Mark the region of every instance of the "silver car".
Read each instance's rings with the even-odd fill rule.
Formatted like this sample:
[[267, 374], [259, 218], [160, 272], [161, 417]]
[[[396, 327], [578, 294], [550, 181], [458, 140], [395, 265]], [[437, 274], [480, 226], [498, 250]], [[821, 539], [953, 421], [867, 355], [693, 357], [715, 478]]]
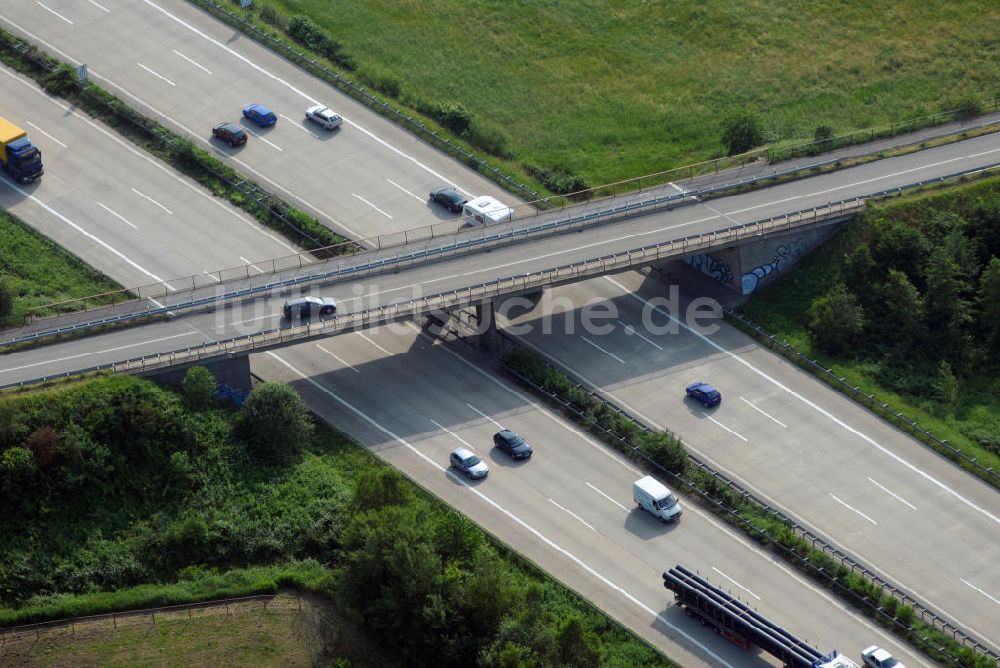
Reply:
[[489, 472], [489, 468], [483, 460], [465, 447], [458, 447], [450, 454], [450, 467], [466, 474], [465, 475], [472, 480], [485, 478]]
[[327, 130], [332, 130], [341, 126], [343, 122], [342, 117], [331, 109], [322, 105], [316, 105], [308, 108], [305, 112], [306, 118], [317, 123]]

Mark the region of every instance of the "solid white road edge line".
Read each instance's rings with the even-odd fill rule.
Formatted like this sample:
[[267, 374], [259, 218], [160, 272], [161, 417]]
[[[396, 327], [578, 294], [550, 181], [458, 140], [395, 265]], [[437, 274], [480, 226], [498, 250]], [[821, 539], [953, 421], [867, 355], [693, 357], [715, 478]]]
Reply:
[[622, 588], [598, 572], [583, 561], [554, 542], [510, 511], [503, 507], [479, 490], [430, 458], [407, 441], [383, 426], [371, 417], [313, 379], [273, 352], [268, 350], [267, 354], [364, 421], [376, 429], [406, 448], [428, 464], [441, 472], [445, 472], [459, 482], [473, 494], [557, 552], [564, 556], [605, 585], [620, 594], [636, 606], [701, 650], [715, 661], [722, 665], [733, 667], [704, 645], [659, 614]]

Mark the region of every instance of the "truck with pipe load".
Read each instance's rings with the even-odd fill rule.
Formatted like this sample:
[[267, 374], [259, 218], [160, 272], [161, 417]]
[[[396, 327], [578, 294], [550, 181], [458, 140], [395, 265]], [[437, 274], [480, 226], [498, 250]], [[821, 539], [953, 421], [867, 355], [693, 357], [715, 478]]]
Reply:
[[27, 136], [26, 131], [0, 116], [0, 163], [8, 174], [18, 183], [26, 183], [37, 179], [44, 173], [41, 157], [41, 152], [31, 141]]
[[685, 613], [721, 635], [743, 649], [757, 646], [780, 660], [786, 668], [859, 668], [857, 663], [835, 650], [828, 654], [823, 654], [786, 630], [778, 626], [723, 590], [680, 564], [663, 574], [665, 588], [674, 592], [676, 604], [684, 608]]

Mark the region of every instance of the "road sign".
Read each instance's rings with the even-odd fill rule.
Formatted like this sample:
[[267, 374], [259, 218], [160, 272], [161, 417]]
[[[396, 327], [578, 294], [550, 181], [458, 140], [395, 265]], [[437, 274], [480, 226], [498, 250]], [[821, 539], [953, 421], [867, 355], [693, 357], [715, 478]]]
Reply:
[[240, 7], [243, 8], [247, 8], [251, 6], [252, 4], [252, 0], [240, 0]]
[[77, 76], [79, 81], [83, 82], [87, 81], [88, 77], [87, 67], [86, 63], [84, 63], [79, 65], [76, 69]]

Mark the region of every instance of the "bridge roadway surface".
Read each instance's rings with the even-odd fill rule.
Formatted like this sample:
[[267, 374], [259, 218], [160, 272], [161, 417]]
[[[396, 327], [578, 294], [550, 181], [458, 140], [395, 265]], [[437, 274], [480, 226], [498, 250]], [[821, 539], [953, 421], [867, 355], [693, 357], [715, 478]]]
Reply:
[[[434, 188], [453, 183], [467, 196], [490, 194], [510, 201], [504, 191], [331, 86], [312, 77], [256, 43], [182, 0], [109, 0], [99, 3], [53, 0], [42, 3], [0, 1], [0, 24], [75, 66], [86, 62], [91, 78], [105, 89], [231, 164], [235, 169], [338, 231], [356, 239], [455, 219], [442, 208], [428, 206], [428, 192]], [[234, 149], [211, 139], [211, 127], [226, 120], [239, 123], [251, 133], [246, 147]], [[328, 104], [346, 119], [342, 128], [329, 132], [304, 119], [304, 109], [314, 104]], [[279, 115], [277, 125], [263, 130], [242, 119], [241, 108], [250, 102], [268, 105]]]
[[[175, 257], [181, 259], [170, 262], [165, 262], [167, 269], [162, 272], [165, 276], [178, 275], [185, 273], [191, 273], [206, 266], [214, 268], [222, 265], [229, 264], [230, 261], [217, 252], [221, 250], [226, 251], [231, 250], [235, 250], [234, 244], [241, 240], [249, 244], [251, 248], [256, 248], [258, 252], [250, 254], [250, 250], [245, 257], [256, 258], [260, 258], [272, 256], [274, 252], [268, 244], [272, 243], [265, 240], [262, 234], [261, 239], [255, 242], [249, 240], [250, 236], [245, 233], [241, 233], [232, 234], [229, 232], [219, 230], [220, 221], [225, 215], [213, 214], [205, 212], [200, 212], [196, 214], [190, 214], [200, 220], [211, 220], [213, 235], [216, 241], [216, 246], [194, 243], [189, 240], [184, 240], [183, 235], [177, 232], [175, 226], [182, 224], [174, 217], [170, 217], [166, 220], [161, 222], [156, 229], [171, 230], [171, 234], [164, 234], [156, 247], [159, 251], [153, 258], [154, 260], [167, 253], [178, 251]], [[831, 623], [827, 621], [817, 623], [810, 621], [806, 621], [811, 618], [804, 611], [793, 615], [789, 615], [786, 620], [790, 627], [804, 637], [817, 638], [822, 638], [822, 641], [817, 640], [816, 644], [825, 648], [828, 636], [833, 635], [824, 631]], [[70, 195], [74, 185], [81, 183], [92, 177], [94, 173], [99, 174], [101, 170], [96, 170], [92, 168], [98, 161], [98, 157], [89, 157], [88, 159], [81, 162], [80, 172], [72, 178], [68, 176], [60, 179], [65, 189], [65, 193], [53, 193], [54, 201], [59, 202], [65, 202]], [[845, 635], [846, 640], [835, 640], [832, 642], [849, 652], [860, 642], [866, 642], [875, 635], [880, 633], [862, 622], [858, 622], [859, 626], [863, 627], [861, 632], [852, 632], [849, 637]], [[66, 234], [66, 242], [63, 244], [72, 249], [79, 254], [84, 254], [80, 251], [95, 251], [99, 253], [103, 247], [98, 243], [85, 237]], [[91, 262], [97, 266], [109, 266], [108, 271], [124, 276], [135, 270], [134, 266], [117, 256], [114, 256], [117, 260], [111, 258], [112, 253], [107, 258], [94, 260]], [[43, 220], [54, 215], [50, 203], [48, 211], [38, 204], [31, 210], [25, 205], [25, 212], [19, 214], [34, 224], [39, 220]], [[656, 571], [654, 579], [655, 583], [648, 591], [654, 602], [661, 605], [665, 599], [662, 598], [665, 591], [661, 588], [658, 572], [663, 569], [660, 564], [656, 563], [652, 569]], [[788, 591], [781, 591], [785, 587], [790, 587], [789, 591], [801, 586], [789, 582], [781, 585], [775, 589], [776, 595], [772, 597], [782, 599], [782, 601], [777, 607], [780, 609], [789, 609], [784, 599], [790, 598]], [[59, 145], [47, 143], [51, 140], [47, 136], [38, 134], [38, 132], [33, 132], [34, 137], [37, 142], [43, 146], [47, 156], [55, 155], [53, 147]], [[334, 350], [342, 357], [347, 349], [341, 347], [347, 345], [348, 342], [357, 339], [362, 340], [359, 334], [341, 337], [337, 340], [338, 348]], [[438, 360], [429, 374], [431, 377], [450, 378], [450, 374], [445, 372], [447, 368]], [[148, 247], [149, 242], [149, 238], [138, 235], [135, 235], [127, 242], [137, 248]], [[733, 649], [726, 644], [719, 642], [717, 638], [709, 637], [707, 642], [715, 644], [708, 645], [721, 652]], [[184, 260], [197, 257], [197, 252], [202, 249], [212, 251], [206, 254], [206, 259], [203, 263], [197, 261], [186, 264], [182, 261]], [[384, 404], [377, 401], [372, 404], [372, 412], [378, 417], [384, 410]], [[47, 169], [48, 173], [39, 186], [40, 187], [49, 182], [55, 180], [48, 178], [52, 171], [53, 166], [51, 161], [47, 159], [48, 164]], [[472, 387], [465, 385], [463, 389], [464, 398], [468, 400], [474, 396], [471, 392], [473, 391]], [[541, 434], [544, 430], [536, 429], [527, 429], [519, 427], [527, 433]], [[822, 613], [827, 613], [827, 603], [821, 603], [817, 609]], [[126, 278], [119, 278], [123, 283], [130, 284], [134, 284], [143, 280], [129, 280]], [[156, 182], [158, 178], [162, 180], [168, 177], [144, 177], [144, 180], [150, 182]], [[639, 618], [648, 625], [649, 614], [640, 613]], [[745, 655], [737, 651], [733, 656], [736, 657], [736, 661], [739, 663]], [[80, 212], [84, 211], [84, 207], [79, 205], [74, 205], [73, 212]], [[709, 571], [708, 576], [717, 579], [721, 577], [715, 571]], [[255, 358], [255, 365], [260, 360], [266, 360], [271, 356], [260, 356]], [[892, 646], [894, 641], [883, 638], [880, 642]], [[620, 502], [627, 506], [627, 490]], [[68, 154], [59, 156], [60, 161], [64, 162], [69, 159]], [[314, 355], [333, 358], [325, 352], [318, 352]], [[665, 641], [665, 636], [660, 635], [658, 643], [661, 647]], [[135, 168], [126, 166], [121, 170], [124, 172], [134, 171]], [[744, 592], [744, 599], [752, 601], [757, 600]], [[116, 159], [107, 161], [110, 164], [125, 164]], [[2, 113], [9, 117], [14, 116], [10, 111], [5, 109]], [[725, 552], [725, 546], [722, 546], [714, 551], [721, 553]], [[284, 355], [290, 352], [299, 350], [299, 348], [294, 348], [279, 354]], [[558, 439], [548, 439], [547, 437], [544, 441], [552, 443], [558, 442]], [[53, 141], [61, 138], [57, 135], [50, 132]], [[116, 177], [109, 177], [106, 181], [110, 183], [116, 181]], [[356, 385], [351, 384], [349, 390], [353, 392], [357, 389]], [[148, 218], [148, 214], [141, 211], [136, 214]], [[391, 373], [390, 378], [398, 379], [400, 377], [395, 373]], [[490, 478], [490, 483], [495, 483], [497, 476], [495, 475]], [[814, 383], [807, 386], [806, 390], [812, 391]], [[74, 141], [71, 145], [66, 141], [71, 147], [83, 142]], [[238, 212], [231, 211], [229, 215], [239, 216]], [[683, 522], [682, 526], [690, 526], [691, 522]], [[904, 658], [911, 662], [915, 660], [904, 655]], [[67, 119], [71, 118], [73, 114], [67, 113], [65, 115]], [[217, 210], [220, 205], [216, 202], [212, 203]], [[187, 202], [195, 198], [180, 198]], [[626, 488], [631, 479], [631, 473], [626, 482]], [[838, 607], [836, 603], [829, 604], [831, 608]], [[776, 616], [769, 608], [767, 614]], [[363, 369], [367, 367], [363, 366], [356, 366], [355, 369]], [[541, 464], [543, 460], [540, 458], [535, 462]], [[394, 386], [399, 390], [399, 384], [395, 382]], [[487, 511], [482, 510], [477, 512], [480, 515]], [[607, 608], [613, 609], [613, 605], [609, 603]], [[87, 139], [87, 144], [93, 143], [91, 139]], [[482, 452], [485, 450], [485, 446], [478, 449]], [[377, 361], [380, 365], [385, 363], [384, 359], [383, 361]], [[308, 349], [308, 345], [300, 347], [303, 349]], [[685, 618], [680, 617], [685, 622], [690, 621]], [[365, 343], [359, 345], [370, 345], [366, 340]], [[117, 208], [108, 206], [118, 212]], [[688, 532], [697, 530], [689, 528]], [[591, 282], [583, 285], [589, 285], [596, 282]], [[78, 133], [78, 130], [74, 129], [74, 134]], [[586, 438], [579, 434], [578, 438]], [[8, 11], [5, 6], [2, 11]], [[370, 333], [368, 338], [374, 338]], [[696, 625], [695, 630], [701, 630]], [[422, 387], [426, 382], [422, 385], [418, 384], [418, 387]], [[650, 582], [643, 582], [648, 586]], [[482, 379], [477, 379], [478, 382], [482, 382]], [[668, 563], [672, 558], [666, 559]], [[688, 664], [688, 662], [682, 660], [683, 663]], [[690, 510], [689, 515], [686, 519], [690, 519]], [[175, 174], [172, 178], [178, 178]], [[561, 512], [557, 508], [555, 512]], [[753, 590], [759, 595], [759, 591]], [[128, 215], [123, 217], [128, 219]], [[747, 344], [752, 348], [752, 344]], [[501, 517], [499, 521], [504, 521]], [[633, 609], [632, 614], [636, 614]], [[719, 570], [723, 569], [716, 566]], [[442, 421], [442, 424], [448, 424]], [[659, 561], [659, 558], [653, 561]], [[743, 591], [738, 590], [734, 588], [735, 591]], [[713, 553], [710, 549], [709, 553]], [[385, 344], [379, 344], [385, 346]]]
[[[512, 276], [536, 272], [668, 240], [709, 233], [743, 223], [821, 205], [840, 198], [856, 197], [1000, 161], [1000, 135], [994, 134], [949, 145], [701, 203], [691, 203], [671, 210], [583, 228], [573, 233], [552, 235], [493, 248], [487, 252], [467, 252], [439, 260], [403, 266], [393, 273], [368, 276], [315, 288], [313, 292], [337, 298], [340, 314], [363, 311], [376, 306], [459, 289]], [[156, 354], [293, 325], [280, 319], [281, 304], [288, 294], [269, 291], [246, 303], [215, 311], [179, 310], [178, 317], [131, 329], [97, 333], [86, 338], [10, 353], [0, 368], [0, 386], [152, 354]], [[404, 254], [417, 247], [422, 249], [454, 243], [450, 238], [418, 242], [409, 246], [329, 261], [327, 268], [364, 264], [380, 254]], [[224, 286], [227, 291], [243, 287], [238, 281]], [[257, 283], [271, 281], [272, 277], [259, 277]], [[533, 225], [536, 218], [515, 224]], [[316, 265], [309, 266], [308, 272], [320, 272]], [[468, 234], [481, 234], [491, 232], [477, 229]]]
[[[686, 616], [662, 585], [662, 571], [679, 562], [696, 562], [701, 573], [824, 652], [836, 648], [858, 659], [861, 649], [872, 643], [891, 648], [908, 666], [927, 666], [928, 662], [858, 616], [835, 599], [683, 497], [685, 513], [678, 525], [663, 525], [633, 504], [630, 484], [644, 473], [537, 402], [498, 373], [493, 361], [461, 344], [439, 344], [411, 324], [397, 324], [251, 357], [253, 370], [267, 379], [289, 382], [320, 416], [353, 436], [379, 455], [622, 622], [684, 666], [754, 666], [777, 665], [766, 653], [742, 651]], [[485, 459], [492, 470], [487, 480], [471, 482], [447, 469], [448, 453], [459, 445], [469, 447]], [[516, 463], [491, 448], [492, 435], [502, 427], [514, 429], [528, 438], [536, 450], [532, 460]]]

